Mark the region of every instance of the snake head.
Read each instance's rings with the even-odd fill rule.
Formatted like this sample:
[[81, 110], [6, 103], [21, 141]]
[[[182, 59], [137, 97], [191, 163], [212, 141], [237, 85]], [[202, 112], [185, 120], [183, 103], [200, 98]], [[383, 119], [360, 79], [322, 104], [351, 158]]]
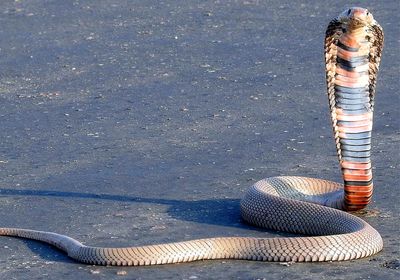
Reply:
[[374, 20], [373, 15], [366, 9], [359, 7], [353, 7], [348, 9], [347, 9], [340, 14], [338, 18], [339, 21], [345, 24], [350, 27], [356, 28], [365, 26], [369, 26], [373, 24]]

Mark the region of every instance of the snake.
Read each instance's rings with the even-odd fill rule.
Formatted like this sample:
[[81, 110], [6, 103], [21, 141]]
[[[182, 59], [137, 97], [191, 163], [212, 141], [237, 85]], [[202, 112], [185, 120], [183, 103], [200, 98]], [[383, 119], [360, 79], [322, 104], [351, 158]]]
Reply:
[[161, 244], [118, 248], [108, 248], [88, 246], [70, 237], [52, 232], [8, 227], [0, 228], [0, 235], [31, 239], [47, 243], [63, 251], [71, 258], [79, 262], [96, 265], [114, 265], [133, 266], [167, 264], [200, 260], [223, 259], [233, 259], [284, 262], [293, 262], [338, 261], [362, 258], [378, 253], [383, 247], [383, 241], [378, 231], [362, 219], [350, 213], [364, 208], [371, 200], [373, 189], [371, 158], [371, 135], [376, 84], [383, 46], [384, 35], [382, 28], [366, 8], [353, 7], [346, 10], [330, 21], [326, 30], [324, 47], [327, 93], [335, 142], [343, 183], [338, 183], [321, 179], [291, 176], [271, 177], [259, 181], [249, 188], [240, 203], [240, 212], [244, 222], [263, 228], [300, 234], [302, 236], [265, 238], [245, 237], [216, 237]]

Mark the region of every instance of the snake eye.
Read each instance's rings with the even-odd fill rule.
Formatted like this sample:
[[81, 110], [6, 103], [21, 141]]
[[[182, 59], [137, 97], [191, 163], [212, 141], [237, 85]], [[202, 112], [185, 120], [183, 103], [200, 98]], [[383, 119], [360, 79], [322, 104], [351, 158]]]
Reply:
[[351, 9], [348, 9], [347, 14], [348, 17], [351, 13]]

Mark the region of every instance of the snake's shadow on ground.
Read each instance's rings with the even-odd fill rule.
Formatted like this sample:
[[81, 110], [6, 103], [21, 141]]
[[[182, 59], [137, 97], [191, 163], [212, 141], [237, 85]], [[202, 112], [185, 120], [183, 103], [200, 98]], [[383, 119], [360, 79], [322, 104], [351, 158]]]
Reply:
[[[189, 201], [155, 198], [143, 198], [132, 196], [103, 194], [72, 192], [45, 190], [28, 190], [6, 189], [0, 189], [0, 196], [20, 196], [53, 197], [70, 198], [116, 201], [127, 203], [144, 203], [168, 205], [167, 213], [170, 217], [178, 220], [189, 221], [204, 224], [217, 225], [227, 227], [232, 227], [273, 233], [284, 236], [291, 236], [290, 234], [282, 232], [271, 231], [267, 229], [262, 229], [248, 225], [240, 217], [240, 199], [216, 199]], [[74, 262], [65, 255], [65, 253], [57, 252], [58, 250], [51, 246], [40, 242], [29, 240], [23, 240], [26, 244], [35, 254], [48, 261], [61, 262]], [[204, 236], [205, 238], [214, 236]], [[63, 234], [61, 231], [57, 233]]]

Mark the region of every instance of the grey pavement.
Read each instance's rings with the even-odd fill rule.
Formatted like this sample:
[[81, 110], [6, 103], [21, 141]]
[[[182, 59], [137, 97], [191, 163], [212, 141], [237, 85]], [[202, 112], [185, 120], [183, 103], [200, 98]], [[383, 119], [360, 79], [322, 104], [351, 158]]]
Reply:
[[[87, 244], [99, 246], [131, 246], [221, 236], [277, 236], [286, 234], [253, 228], [242, 223], [239, 216], [239, 200], [247, 188], [258, 179], [278, 175], [298, 175], [341, 181], [330, 123], [324, 78], [323, 43], [325, 29], [330, 19], [349, 6], [348, 1], [275, 1], [239, 0], [216, 1], [18, 0], [2, 0], [0, 6], [0, 225], [53, 231], [71, 236]], [[385, 30], [386, 40], [378, 82], [373, 137], [373, 155], [375, 191], [372, 206], [359, 214], [382, 234], [385, 246], [383, 251], [372, 257], [354, 261], [327, 263], [286, 264], [227, 260], [205, 261], [183, 264], [148, 267], [100, 267], [77, 263], [50, 246], [37, 242], [5, 237], [0, 237], [0, 279], [347, 279], [399, 279], [399, 153], [400, 131], [399, 125], [400, 5], [397, 0], [381, 1], [350, 1], [352, 5], [368, 7]]]

